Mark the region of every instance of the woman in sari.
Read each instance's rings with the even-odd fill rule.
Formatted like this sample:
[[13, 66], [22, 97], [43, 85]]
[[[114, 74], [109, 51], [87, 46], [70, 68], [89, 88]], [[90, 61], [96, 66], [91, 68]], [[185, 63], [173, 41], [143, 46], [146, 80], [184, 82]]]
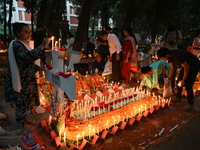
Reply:
[[126, 36], [123, 42], [123, 51], [121, 73], [122, 77], [125, 81], [128, 84], [130, 81], [130, 74], [131, 70], [136, 71], [138, 67], [137, 62], [138, 64], [138, 54], [136, 50], [136, 45], [137, 45], [135, 36], [134, 35], [132, 32], [132, 28], [130, 27], [126, 27], [124, 30], [124, 35]]

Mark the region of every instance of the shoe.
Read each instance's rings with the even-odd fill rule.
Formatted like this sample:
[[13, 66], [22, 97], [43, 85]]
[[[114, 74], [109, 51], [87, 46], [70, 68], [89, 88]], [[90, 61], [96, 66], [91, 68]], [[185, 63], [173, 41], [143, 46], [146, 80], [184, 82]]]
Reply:
[[188, 104], [180, 109], [183, 109], [181, 110], [188, 111], [193, 111], [194, 110], [194, 106], [192, 104]]
[[173, 103], [181, 103], [182, 99], [181, 101], [181, 98], [179, 98], [175, 97], [177, 98], [172, 98], [171, 101]]

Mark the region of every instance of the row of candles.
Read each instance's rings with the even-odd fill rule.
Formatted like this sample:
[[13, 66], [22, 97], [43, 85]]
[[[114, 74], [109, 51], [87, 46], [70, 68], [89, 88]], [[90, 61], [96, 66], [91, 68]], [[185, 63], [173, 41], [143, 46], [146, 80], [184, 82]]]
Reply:
[[52, 50], [55, 48], [56, 49], [57, 48], [57, 44], [58, 44], [58, 48], [61, 48], [61, 39], [60, 37], [58, 41], [55, 41], [55, 47], [54, 46], [54, 36], [52, 36], [51, 40], [52, 38]]
[[[170, 99], [164, 99], [158, 96], [154, 96], [152, 103], [151, 103], [148, 101], [142, 105], [142, 104], [137, 107], [137, 108], [134, 106], [131, 112], [124, 112], [124, 115], [111, 116], [110, 119], [108, 118], [105, 120], [100, 120], [98, 121], [98, 125], [92, 125], [91, 122], [87, 125], [83, 131], [77, 134], [76, 139], [77, 147], [79, 144], [79, 140], [83, 139], [84, 141], [85, 136], [88, 136], [90, 140], [91, 138], [91, 137], [95, 135], [95, 134], [100, 135], [100, 128], [102, 128], [102, 127], [106, 130], [108, 130], [111, 126], [115, 126], [122, 121], [128, 122], [129, 118], [136, 117], [136, 116], [141, 114], [154, 106], [155, 106], [164, 102], [169, 104], [170, 103]], [[68, 138], [67, 133], [65, 130], [60, 130], [59, 132], [60, 140], [63, 136], [64, 143], [66, 144], [66, 139]], [[52, 118], [50, 115], [49, 117], [49, 121], [50, 123]], [[79, 126], [77, 125], [74, 127], [77, 129], [79, 129]], [[68, 134], [70, 134], [69, 132]]]
[[[114, 93], [110, 93], [109, 95], [97, 97], [96, 98], [91, 100], [78, 102], [78, 100], [76, 101], [75, 106], [76, 111], [72, 111], [73, 117], [77, 120], [86, 120], [101, 114], [114, 110], [121, 108], [126, 105], [132, 102], [134, 102], [144, 98], [150, 95], [150, 92], [140, 91], [136, 90], [133, 88], [128, 88], [130, 89], [123, 90], [119, 92]], [[135, 92], [132, 92], [133, 91]]]

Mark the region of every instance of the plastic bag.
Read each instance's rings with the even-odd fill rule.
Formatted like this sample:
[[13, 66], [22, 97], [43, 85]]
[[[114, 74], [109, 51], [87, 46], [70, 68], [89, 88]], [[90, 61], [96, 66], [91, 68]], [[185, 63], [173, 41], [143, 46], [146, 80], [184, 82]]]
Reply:
[[171, 82], [168, 82], [168, 84], [165, 82], [168, 81], [168, 78], [166, 78], [164, 79], [165, 83], [163, 89], [163, 95], [164, 99], [166, 97], [172, 96], [173, 95]]

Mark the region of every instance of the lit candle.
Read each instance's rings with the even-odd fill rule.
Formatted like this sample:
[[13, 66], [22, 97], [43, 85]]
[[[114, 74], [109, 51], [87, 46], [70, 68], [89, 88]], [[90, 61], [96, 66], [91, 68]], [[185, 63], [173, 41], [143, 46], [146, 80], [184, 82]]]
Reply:
[[58, 41], [56, 41], [55, 44], [55, 50], [57, 50], [57, 45]]
[[52, 49], [53, 51], [54, 41], [54, 35], [52, 38]]
[[99, 136], [99, 127], [97, 125], [97, 133]]
[[114, 118], [114, 127], [115, 125], [116, 120]]
[[49, 126], [51, 123], [52, 117], [53, 116], [49, 115]]
[[62, 131], [60, 129], [59, 134], [60, 140], [61, 138], [61, 133]]
[[59, 48], [61, 48], [61, 38], [59, 38]]
[[79, 144], [78, 145], [78, 141], [80, 134], [78, 134], [77, 137], [77, 148]]
[[66, 145], [66, 132], [64, 132], [64, 142]]
[[118, 116], [118, 124], [120, 121], [120, 116]]
[[82, 133], [83, 139], [84, 141], [84, 136], [85, 132]]

